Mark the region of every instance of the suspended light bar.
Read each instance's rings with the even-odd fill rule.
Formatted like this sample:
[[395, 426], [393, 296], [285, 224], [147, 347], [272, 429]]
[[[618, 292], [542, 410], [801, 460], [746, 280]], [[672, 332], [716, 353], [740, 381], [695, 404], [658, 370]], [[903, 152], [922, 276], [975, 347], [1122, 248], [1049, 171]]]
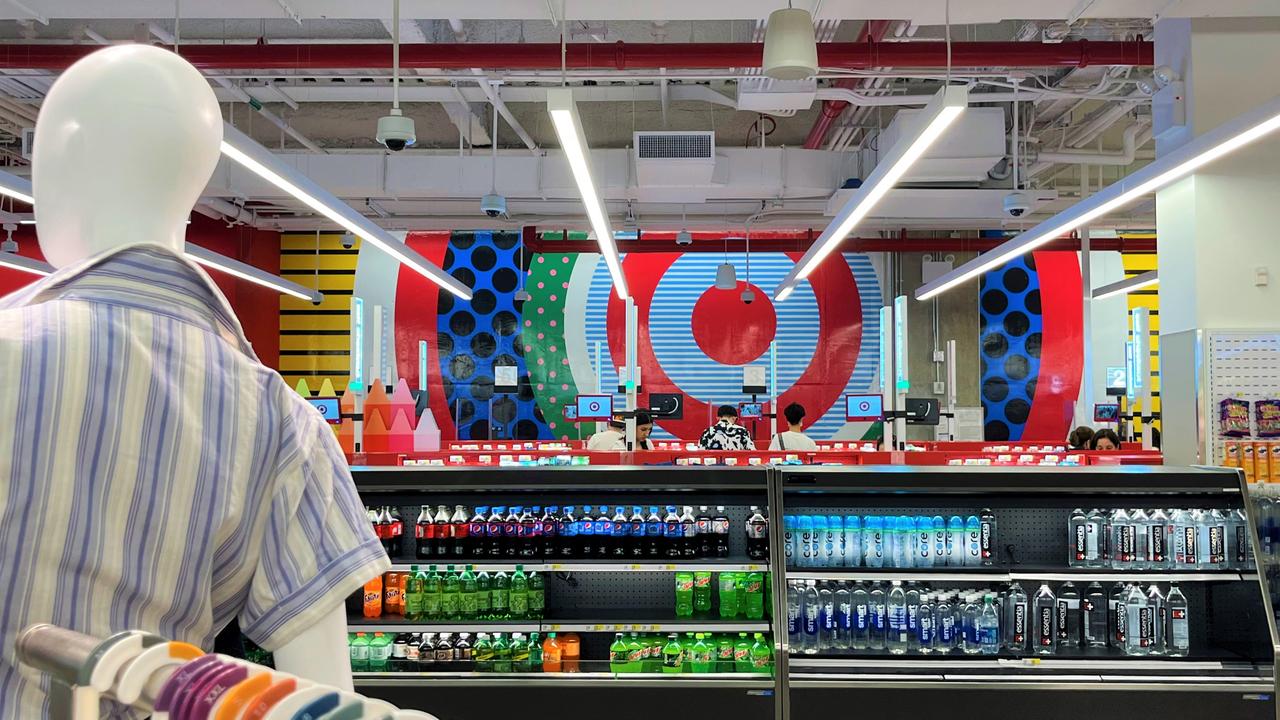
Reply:
[[0, 252], [0, 267], [16, 270], [46, 277], [54, 272], [54, 268], [47, 263], [12, 253]]
[[1091, 294], [1092, 299], [1099, 300], [1126, 294], [1155, 285], [1159, 282], [1158, 271], [1153, 270], [1113, 283], [1094, 289]]
[[184, 252], [189, 259], [203, 266], [221, 271], [246, 281], [254, 283], [303, 300], [318, 304], [323, 301], [323, 295], [318, 291], [269, 273], [253, 266], [211, 251], [191, 243], [187, 243]]
[[283, 162], [267, 149], [230, 125], [225, 123], [222, 153], [311, 208], [460, 298], [470, 300], [472, 296], [471, 290], [402, 242], [298, 171]]
[[30, 205], [34, 204], [31, 180], [6, 172], [0, 171], [0, 195], [6, 196]]
[[1280, 128], [1280, 96], [1206, 132], [1088, 198], [1082, 200], [982, 255], [917, 289], [915, 295], [918, 300], [929, 299], [1048, 243], [1061, 236], [1190, 174], [1201, 167], [1273, 132]]
[[828, 226], [775, 290], [774, 297], [777, 301], [785, 300], [798, 282], [807, 278], [827, 256], [837, 249], [842, 242], [958, 117], [966, 108], [968, 100], [967, 86], [943, 86], [927, 106], [909, 121], [910, 127], [899, 141], [882, 156], [881, 160], [836, 215]]
[[613, 281], [615, 291], [620, 299], [627, 299], [628, 291], [620, 263], [620, 259], [608, 217], [592, 177], [587, 144], [571, 88], [554, 88], [547, 91], [547, 106], [557, 135], [580, 193], [587, 216]]

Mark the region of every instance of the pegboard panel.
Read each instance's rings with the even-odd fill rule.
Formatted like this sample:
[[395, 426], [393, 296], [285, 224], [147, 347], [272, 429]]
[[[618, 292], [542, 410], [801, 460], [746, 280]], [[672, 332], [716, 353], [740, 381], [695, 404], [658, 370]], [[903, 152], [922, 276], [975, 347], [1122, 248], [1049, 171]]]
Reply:
[[1256, 438], [1257, 429], [1252, 403], [1261, 400], [1280, 398], [1280, 331], [1212, 331], [1207, 334], [1205, 353], [1206, 396], [1205, 420], [1209, 437], [1209, 465], [1222, 465], [1225, 457], [1224, 441], [1250, 438], [1227, 438], [1222, 435], [1219, 411], [1219, 403], [1226, 399], [1241, 399], [1251, 402], [1250, 415], [1251, 434]]

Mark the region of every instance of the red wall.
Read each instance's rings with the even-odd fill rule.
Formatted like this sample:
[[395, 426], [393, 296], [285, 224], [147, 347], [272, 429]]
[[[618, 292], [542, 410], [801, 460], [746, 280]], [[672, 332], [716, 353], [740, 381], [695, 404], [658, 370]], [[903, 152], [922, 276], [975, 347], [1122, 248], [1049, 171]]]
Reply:
[[[213, 270], [209, 273], [226, 297], [243, 325], [245, 333], [262, 362], [273, 369], [279, 365], [279, 293]], [[253, 265], [274, 274], [280, 271], [280, 233], [257, 230], [243, 226], [232, 227], [194, 213], [188, 232], [188, 240], [214, 251]], [[19, 242], [19, 254], [43, 260], [35, 235], [34, 226], [21, 224], [13, 236]], [[5, 295], [39, 278], [31, 274], [0, 268], [0, 296]]]

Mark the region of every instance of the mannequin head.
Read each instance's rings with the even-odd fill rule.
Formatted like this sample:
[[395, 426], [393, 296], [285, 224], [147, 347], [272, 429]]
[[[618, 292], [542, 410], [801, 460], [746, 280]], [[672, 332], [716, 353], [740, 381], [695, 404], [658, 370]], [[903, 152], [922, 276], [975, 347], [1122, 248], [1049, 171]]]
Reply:
[[188, 216], [217, 165], [222, 137], [222, 115], [214, 94], [203, 75], [175, 53], [146, 45], [119, 45], [98, 51], [73, 64], [56, 80], [40, 110], [34, 142], [32, 176], [39, 244], [47, 260], [56, 267], [71, 265], [95, 254], [131, 245], [152, 244], [182, 252]]

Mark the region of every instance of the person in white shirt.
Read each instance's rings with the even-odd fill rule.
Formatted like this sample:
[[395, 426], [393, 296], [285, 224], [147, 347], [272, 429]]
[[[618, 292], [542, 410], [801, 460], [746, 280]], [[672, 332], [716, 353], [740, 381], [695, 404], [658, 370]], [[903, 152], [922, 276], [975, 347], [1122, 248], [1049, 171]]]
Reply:
[[789, 430], [775, 435], [768, 450], [775, 451], [800, 451], [804, 452], [817, 450], [818, 446], [813, 440], [803, 433], [802, 422], [806, 413], [804, 407], [797, 403], [792, 403], [785, 408], [783, 413], [789, 425]]
[[[609, 427], [604, 431], [595, 434], [588, 440], [587, 451], [617, 452], [626, 452], [625, 420], [622, 415], [616, 414], [609, 423]], [[638, 450], [652, 450], [652, 445], [649, 436], [652, 430], [653, 425], [651, 416], [646, 411], [637, 411], [635, 415], [636, 423], [636, 445]]]

